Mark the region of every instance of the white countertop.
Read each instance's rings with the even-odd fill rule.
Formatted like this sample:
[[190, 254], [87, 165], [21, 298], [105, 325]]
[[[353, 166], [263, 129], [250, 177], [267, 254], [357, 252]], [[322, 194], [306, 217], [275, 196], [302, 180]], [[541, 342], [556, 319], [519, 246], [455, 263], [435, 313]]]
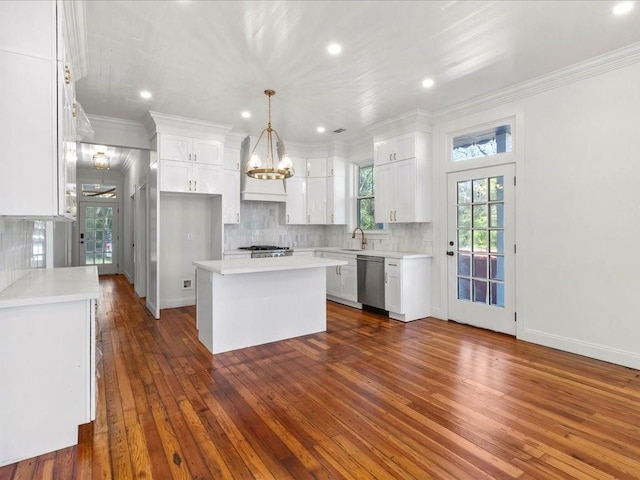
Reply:
[[23, 277], [8, 287], [0, 293], [0, 308], [17, 307], [42, 304], [94, 299], [99, 298], [99, 287], [97, 267], [93, 266], [76, 267], [41, 269], [33, 269]]
[[191, 262], [195, 267], [223, 275], [242, 274], [286, 270], [290, 270], [314, 268], [327, 267], [342, 265], [347, 265], [347, 261], [332, 259], [327, 259], [315, 257], [293, 256], [288, 256], [284, 257], [243, 259], [216, 260], [214, 261], [197, 261]]
[[377, 250], [346, 249], [338, 247], [319, 247], [314, 250], [321, 252], [355, 255], [362, 255], [379, 257], [399, 259], [428, 258], [433, 258], [432, 254], [413, 252], [387, 251]]

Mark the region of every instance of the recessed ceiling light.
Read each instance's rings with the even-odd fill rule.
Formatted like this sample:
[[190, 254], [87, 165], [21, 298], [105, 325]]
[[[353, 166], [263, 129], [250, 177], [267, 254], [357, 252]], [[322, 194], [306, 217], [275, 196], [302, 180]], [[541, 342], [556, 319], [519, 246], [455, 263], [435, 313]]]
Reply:
[[434, 86], [434, 80], [429, 78], [422, 80], [422, 86], [425, 88], [430, 88]]
[[321, 126], [317, 127], [317, 132], [320, 133], [324, 133], [326, 131], [325, 127]]
[[625, 2], [618, 3], [613, 9], [613, 13], [616, 15], [623, 15], [630, 12], [633, 8], [633, 2], [629, 1], [625, 1]]
[[152, 96], [151, 92], [147, 91], [142, 91], [141, 90], [140, 95], [143, 99], [150, 99]]
[[242, 118], [249, 118], [251, 117], [251, 113], [247, 111], [243, 111], [241, 114]]
[[342, 48], [339, 44], [335, 43], [331, 43], [333, 44], [328, 45], [327, 50], [331, 55], [337, 55], [341, 53], [342, 49]]

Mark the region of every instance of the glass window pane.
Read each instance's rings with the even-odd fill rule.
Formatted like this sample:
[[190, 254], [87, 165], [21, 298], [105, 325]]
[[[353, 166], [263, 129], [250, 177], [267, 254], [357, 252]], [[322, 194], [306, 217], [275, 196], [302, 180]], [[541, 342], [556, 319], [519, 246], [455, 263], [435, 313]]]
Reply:
[[462, 182], [457, 182], [458, 189], [457, 198], [457, 204], [466, 204], [471, 203], [471, 181], [464, 181]]
[[502, 283], [490, 282], [490, 304], [494, 306], [503, 307], [505, 306], [504, 289], [504, 284]]
[[112, 253], [105, 253], [104, 256], [103, 263], [105, 264], [109, 264], [113, 263], [112, 257]]
[[473, 252], [487, 252], [487, 230], [473, 230]]
[[374, 196], [374, 184], [373, 165], [367, 166], [361, 166], [359, 170], [358, 197], [368, 196]]
[[93, 219], [87, 219], [89, 218], [85, 219], [85, 226], [86, 230], [91, 230], [95, 228], [95, 220]]
[[458, 228], [471, 228], [471, 206], [457, 206], [458, 216]]
[[95, 261], [93, 253], [86, 253], [85, 258], [85, 264], [88, 265], [94, 265], [95, 263]]
[[471, 255], [467, 254], [458, 254], [458, 275], [465, 276], [471, 276]]
[[95, 240], [101, 241], [104, 240], [104, 231], [102, 230], [97, 230], [99, 231], [95, 231]]
[[489, 205], [489, 223], [490, 227], [494, 227], [503, 228], [504, 226], [504, 203], [493, 204]]
[[98, 230], [104, 229], [104, 223], [106, 221], [102, 218], [97, 218], [95, 221], [95, 229]]
[[484, 205], [475, 205], [471, 208], [473, 208], [473, 228], [487, 228], [487, 204]]
[[86, 215], [84, 215], [88, 218], [90, 218], [94, 217], [95, 213], [95, 211], [94, 207], [86, 207]]
[[490, 252], [495, 253], [504, 253], [504, 230], [489, 230], [490, 240]]
[[88, 253], [92, 253], [94, 250], [94, 242], [90, 241], [87, 241], [85, 244], [85, 251]]
[[511, 125], [506, 124], [496, 127], [492, 127], [487, 129], [458, 136], [453, 139], [452, 146], [452, 160], [455, 162], [468, 159], [484, 157], [512, 151], [511, 130]]
[[90, 184], [82, 184], [82, 188], [81, 192], [82, 196], [86, 197], [101, 198], [117, 198], [117, 187], [114, 185]]
[[489, 178], [489, 201], [502, 201], [504, 192], [504, 179], [502, 175], [498, 177], [493, 177]]
[[458, 280], [458, 299], [463, 300], [471, 300], [471, 288], [470, 279], [460, 278]]
[[473, 277], [480, 278], [487, 278], [487, 270], [488, 259], [487, 255], [473, 255]]
[[490, 279], [504, 281], [504, 256], [490, 256]]
[[103, 250], [103, 243], [101, 242], [95, 242], [95, 251], [98, 252], [102, 252]]
[[474, 203], [487, 202], [488, 198], [487, 185], [487, 179], [474, 179], [472, 184], [473, 200]]
[[472, 230], [460, 229], [458, 232], [458, 251], [471, 251], [471, 242]]
[[373, 198], [363, 198], [357, 200], [358, 226], [364, 230], [376, 229], [378, 226], [375, 221], [374, 200]]
[[473, 301], [480, 303], [487, 303], [487, 282], [479, 280], [473, 280]]

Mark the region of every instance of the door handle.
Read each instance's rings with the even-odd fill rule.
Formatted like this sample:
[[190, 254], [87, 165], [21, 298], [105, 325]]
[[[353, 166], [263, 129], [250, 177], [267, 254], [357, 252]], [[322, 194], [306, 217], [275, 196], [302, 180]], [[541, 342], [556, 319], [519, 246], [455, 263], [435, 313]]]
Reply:
[[448, 251], [445, 253], [449, 256], [454, 256], [454, 252], [452, 251]]

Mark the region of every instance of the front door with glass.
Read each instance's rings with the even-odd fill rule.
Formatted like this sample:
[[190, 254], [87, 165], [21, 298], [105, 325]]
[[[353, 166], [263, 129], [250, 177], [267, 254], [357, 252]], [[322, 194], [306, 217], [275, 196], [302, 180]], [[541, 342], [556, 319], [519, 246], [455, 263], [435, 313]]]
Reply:
[[448, 243], [447, 247], [448, 293], [448, 304], [449, 318], [456, 321], [513, 335], [516, 333], [515, 316], [515, 282], [514, 233], [515, 211], [514, 188], [514, 165], [499, 166], [448, 174]]
[[97, 265], [99, 275], [118, 273], [117, 228], [118, 202], [103, 202], [97, 203], [81, 202], [79, 222], [79, 232], [80, 240], [79, 258], [82, 265]]

